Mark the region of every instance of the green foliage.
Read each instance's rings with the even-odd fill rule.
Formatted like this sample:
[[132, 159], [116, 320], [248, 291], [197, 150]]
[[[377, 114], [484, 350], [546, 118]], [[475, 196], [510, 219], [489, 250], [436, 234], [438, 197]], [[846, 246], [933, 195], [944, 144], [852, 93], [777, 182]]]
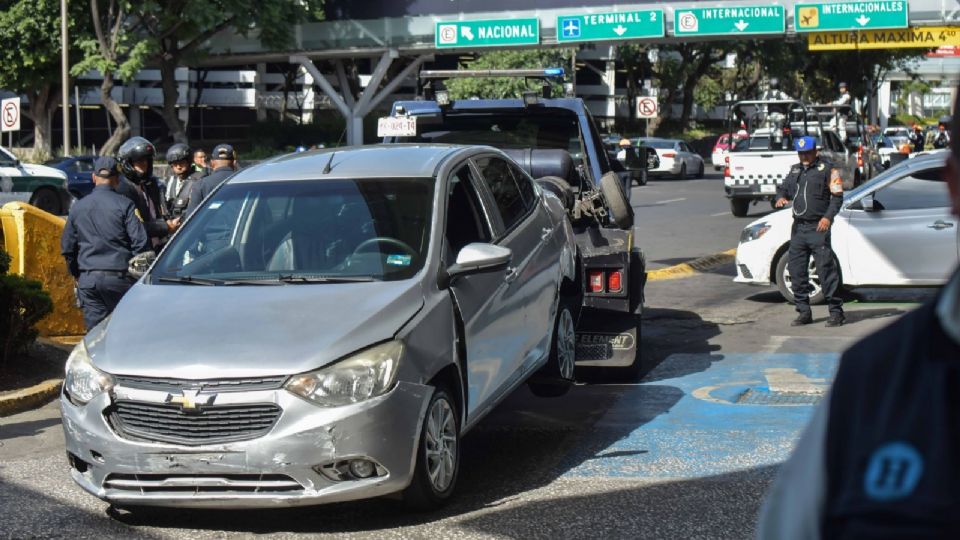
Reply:
[[704, 76], [699, 81], [694, 90], [694, 101], [701, 107], [705, 109], [710, 109], [722, 103], [724, 98], [724, 88], [720, 79], [708, 76]]
[[[572, 52], [568, 49], [544, 49], [542, 50], [514, 50], [494, 51], [480, 54], [477, 59], [468, 65], [468, 69], [534, 69], [554, 67], [564, 67], [569, 65]], [[524, 91], [540, 90], [541, 81], [528, 81], [523, 78], [467, 78], [448, 80], [446, 84], [452, 99], [468, 99], [472, 97], [488, 99], [519, 98]], [[553, 96], [562, 95], [562, 88], [557, 84], [553, 84]]]
[[0, 366], [8, 363], [13, 356], [25, 352], [27, 347], [36, 339], [38, 333], [34, 325], [53, 310], [53, 303], [48, 293], [43, 290], [40, 282], [18, 275], [8, 274], [11, 258], [6, 252], [0, 250]]

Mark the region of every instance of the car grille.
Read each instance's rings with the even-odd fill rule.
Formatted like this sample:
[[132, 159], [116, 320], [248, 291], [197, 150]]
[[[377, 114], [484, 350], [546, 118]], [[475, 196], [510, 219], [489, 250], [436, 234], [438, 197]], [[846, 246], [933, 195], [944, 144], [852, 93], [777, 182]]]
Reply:
[[104, 488], [108, 489], [146, 494], [147, 493], [271, 493], [302, 491], [303, 486], [290, 477], [281, 474], [123, 474], [111, 473], [104, 479]]
[[281, 408], [274, 404], [216, 405], [187, 410], [178, 405], [124, 400], [118, 400], [107, 411], [107, 419], [119, 435], [129, 439], [192, 445], [212, 444], [248, 440], [264, 435], [271, 429], [281, 413]]
[[116, 375], [115, 380], [117, 385], [132, 388], [170, 392], [178, 392], [183, 388], [201, 388], [205, 391], [212, 392], [249, 391], [279, 389], [287, 379], [286, 375], [270, 377], [203, 380], [194, 380], [163, 378], [154, 378], [120, 375]]

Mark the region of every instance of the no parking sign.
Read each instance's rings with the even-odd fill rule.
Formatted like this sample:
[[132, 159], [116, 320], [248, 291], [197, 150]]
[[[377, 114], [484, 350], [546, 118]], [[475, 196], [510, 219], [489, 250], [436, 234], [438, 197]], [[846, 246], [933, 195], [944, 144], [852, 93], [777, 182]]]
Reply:
[[20, 131], [20, 97], [4, 99], [0, 103], [0, 132]]
[[638, 98], [637, 103], [637, 117], [641, 119], [652, 119], [658, 117], [658, 109], [657, 100], [655, 97], [643, 96]]

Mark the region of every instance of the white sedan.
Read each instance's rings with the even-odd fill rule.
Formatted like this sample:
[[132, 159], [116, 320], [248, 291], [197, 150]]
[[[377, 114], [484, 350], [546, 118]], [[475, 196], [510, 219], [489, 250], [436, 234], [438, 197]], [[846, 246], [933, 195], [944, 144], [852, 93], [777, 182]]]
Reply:
[[691, 175], [701, 179], [704, 174], [705, 165], [702, 157], [690, 148], [688, 144], [683, 141], [676, 139], [645, 138], [637, 140], [637, 146], [642, 145], [655, 151], [660, 161], [660, 165], [653, 169], [648, 170], [649, 175], [670, 175], [680, 179], [684, 179]]
[[[935, 153], [905, 161], [846, 194], [843, 205], [832, 227], [832, 247], [839, 264], [842, 285], [847, 288], [871, 286], [899, 286], [918, 287], [943, 285], [959, 261], [957, 218], [951, 214], [947, 186], [942, 177], [945, 153]], [[756, 220], [743, 230], [736, 256], [737, 282], [764, 285], [775, 283], [788, 302], [793, 300], [787, 263], [793, 211], [788, 208]], [[821, 303], [824, 297], [811, 259], [812, 303]]]

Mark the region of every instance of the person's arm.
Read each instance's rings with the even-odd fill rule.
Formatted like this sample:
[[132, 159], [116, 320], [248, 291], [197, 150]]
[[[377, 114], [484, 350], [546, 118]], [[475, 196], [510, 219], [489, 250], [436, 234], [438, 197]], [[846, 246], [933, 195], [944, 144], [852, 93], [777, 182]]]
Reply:
[[784, 206], [792, 200], [794, 187], [797, 181], [799, 170], [795, 167], [790, 169], [790, 171], [782, 183], [777, 188], [776, 194], [774, 200], [777, 208]]
[[817, 407], [813, 417], [801, 436], [790, 458], [782, 465], [778, 474], [766, 495], [758, 520], [756, 538], [763, 540], [770, 539], [786, 540], [819, 539], [826, 491], [827, 480], [825, 450], [829, 408], [829, 393]]
[[61, 237], [61, 253], [65, 260], [68, 271], [75, 279], [79, 278], [78, 256], [79, 240], [72, 216], [68, 216]]
[[132, 252], [138, 254], [148, 250], [150, 248], [149, 239], [143, 223], [137, 218], [134, 205], [131, 203], [126, 208], [124, 212], [124, 223], [127, 234], [131, 242]]
[[828, 219], [832, 222], [839, 212], [843, 202], [843, 187], [842, 178], [839, 170], [835, 168], [831, 169], [829, 184], [830, 198], [828, 207], [824, 217]]
[[187, 207], [183, 214], [184, 218], [189, 217], [196, 210], [203, 198], [202, 189], [203, 180], [198, 180], [191, 185], [190, 198]]

